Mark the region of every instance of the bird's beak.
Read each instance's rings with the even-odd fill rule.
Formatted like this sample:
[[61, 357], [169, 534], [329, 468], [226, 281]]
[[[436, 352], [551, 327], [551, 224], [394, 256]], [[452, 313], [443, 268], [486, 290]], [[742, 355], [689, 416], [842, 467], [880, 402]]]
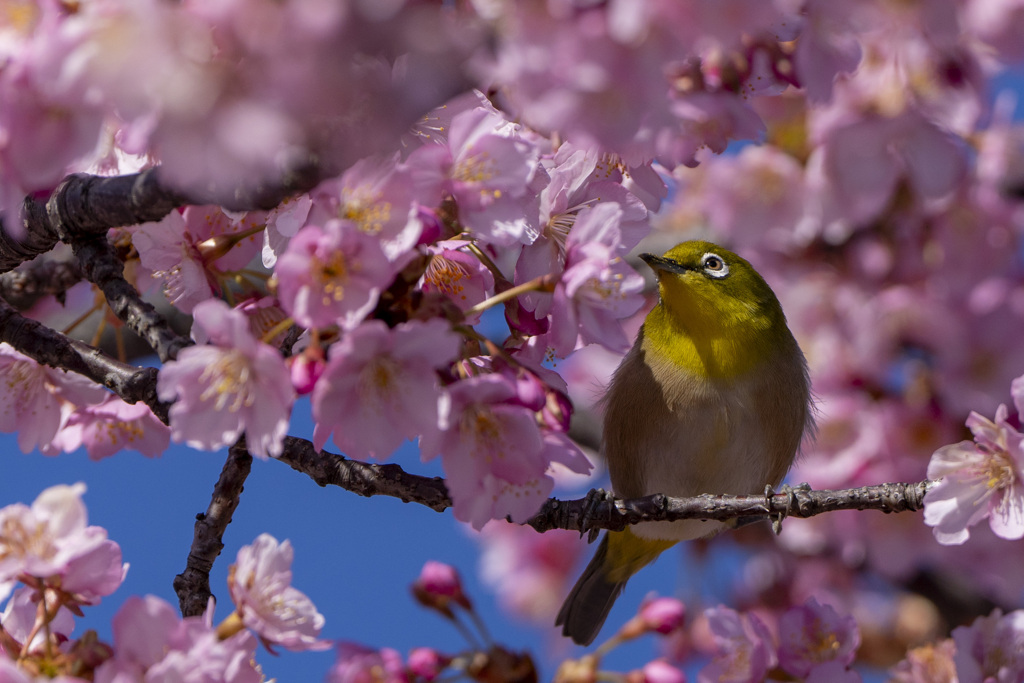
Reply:
[[652, 254], [644, 253], [638, 256], [655, 271], [661, 271], [680, 274], [687, 273], [690, 269], [676, 261]]

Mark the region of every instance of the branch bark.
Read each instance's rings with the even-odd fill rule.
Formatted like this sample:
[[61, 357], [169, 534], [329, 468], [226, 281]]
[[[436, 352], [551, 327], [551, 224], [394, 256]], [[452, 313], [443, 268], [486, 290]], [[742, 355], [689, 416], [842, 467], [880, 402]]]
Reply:
[[206, 512], [197, 515], [194, 530], [194, 535], [185, 570], [174, 578], [173, 587], [179, 599], [179, 609], [183, 616], [196, 616], [204, 613], [213, 594], [210, 589], [209, 577], [215, 560], [223, 549], [223, 536], [239, 503], [244, 483], [251, 469], [252, 460], [243, 438], [229, 449], [229, 454], [215, 487], [211, 501]]

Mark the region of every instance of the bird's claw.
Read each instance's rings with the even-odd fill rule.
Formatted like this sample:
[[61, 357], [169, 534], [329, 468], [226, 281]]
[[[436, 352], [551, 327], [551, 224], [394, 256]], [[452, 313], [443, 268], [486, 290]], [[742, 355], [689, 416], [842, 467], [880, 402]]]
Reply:
[[598, 509], [602, 503], [609, 502], [614, 500], [614, 494], [601, 488], [596, 488], [590, 490], [585, 497], [584, 507], [579, 522], [579, 526], [581, 538], [586, 531], [588, 538], [588, 543], [593, 543], [598, 537], [600, 533], [600, 529], [590, 527], [594, 519]]
[[[812, 491], [811, 487], [807, 482], [803, 482], [794, 488], [788, 484], [783, 484], [778, 492], [787, 496], [787, 504], [785, 510], [772, 517], [771, 516], [772, 530], [776, 535], [780, 535], [782, 530], [782, 521], [792, 512], [793, 508], [797, 506], [796, 491]], [[771, 499], [776, 493], [773, 486], [769, 484], [765, 488], [766, 507], [771, 508]]]

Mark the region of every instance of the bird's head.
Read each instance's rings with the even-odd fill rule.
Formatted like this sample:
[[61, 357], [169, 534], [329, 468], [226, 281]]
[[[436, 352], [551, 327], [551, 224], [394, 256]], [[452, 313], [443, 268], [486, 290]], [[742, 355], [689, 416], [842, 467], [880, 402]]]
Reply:
[[641, 253], [641, 258], [654, 270], [658, 279], [661, 301], [674, 321], [694, 330], [702, 329], [712, 334], [717, 332], [769, 330], [779, 324], [786, 325], [780, 304], [768, 284], [745, 259], [726, 249], [707, 241], [688, 241], [674, 247], [661, 256]]

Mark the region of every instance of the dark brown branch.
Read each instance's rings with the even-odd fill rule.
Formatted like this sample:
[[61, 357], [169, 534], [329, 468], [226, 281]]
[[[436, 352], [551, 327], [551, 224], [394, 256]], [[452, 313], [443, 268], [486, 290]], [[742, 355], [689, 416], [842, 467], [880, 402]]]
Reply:
[[[660, 494], [629, 500], [612, 499], [595, 502], [589, 498], [567, 501], [551, 499], [527, 523], [538, 531], [565, 529], [584, 532], [594, 529], [621, 530], [630, 525], [646, 521], [670, 521], [688, 519], [726, 520], [741, 518], [781, 519], [787, 516], [804, 518], [840, 510], [876, 510], [888, 513], [921, 510], [925, 493], [932, 482], [924, 481], [916, 483], [890, 483], [845, 490], [812, 490], [800, 488], [772, 495], [730, 496], [705, 495], [688, 498], [671, 498]], [[288, 437], [279, 460], [306, 474], [321, 486], [335, 485], [363, 496], [385, 495], [421, 504], [441, 513], [452, 505], [444, 480], [413, 475], [394, 464], [367, 464], [315, 449], [307, 440]]]
[[185, 570], [174, 578], [173, 587], [179, 599], [179, 607], [183, 616], [196, 616], [204, 613], [212, 596], [209, 580], [209, 576], [215, 560], [223, 549], [223, 536], [238, 505], [245, 481], [251, 469], [252, 458], [248, 453], [243, 439], [231, 447], [207, 511], [197, 515], [194, 530], [194, 535]]
[[[289, 196], [307, 191], [315, 187], [325, 175], [323, 169], [312, 162], [304, 166], [285, 172], [277, 185], [239, 188], [229, 196], [179, 192], [161, 181], [159, 167], [133, 174], [110, 177], [76, 174], [66, 177], [48, 199], [25, 198], [19, 226], [15, 226], [13, 217], [5, 216], [4, 225], [0, 225], [0, 273], [8, 272], [20, 264], [52, 249], [62, 237], [62, 232], [82, 237], [104, 235], [108, 229], [161, 220], [171, 211], [186, 205], [217, 204], [229, 210], [243, 211], [273, 208]], [[63, 229], [52, 222], [54, 205], [59, 207]]]
[[27, 309], [43, 296], [52, 295], [62, 302], [67, 290], [85, 278], [76, 261], [71, 260], [65, 261], [39, 259], [25, 264], [20, 268], [0, 275], [0, 297], [21, 310]]
[[396, 464], [370, 464], [352, 460], [324, 451], [317, 451], [309, 441], [294, 437], [286, 437], [284, 445], [284, 451], [277, 459], [288, 464], [294, 469], [307, 475], [321, 486], [334, 485], [366, 497], [384, 495], [398, 498], [404, 502], [415, 502], [426, 506], [440, 513], [452, 505], [443, 479], [436, 477], [426, 477], [408, 473]]
[[128, 403], [145, 402], [159, 419], [167, 423], [168, 405], [159, 401], [156, 395], [157, 370], [153, 368], [140, 368], [117, 361], [85, 343], [67, 337], [34, 320], [24, 317], [4, 301], [0, 300], [0, 341], [6, 342], [22, 353], [47, 366], [80, 374], [113, 391]]
[[923, 481], [915, 483], [889, 483], [844, 490], [814, 490], [799, 488], [771, 495], [728, 496], [707, 494], [688, 498], [672, 498], [658, 494], [629, 500], [606, 500], [595, 503], [588, 499], [565, 501], [551, 499], [526, 523], [539, 531], [558, 529], [578, 530], [582, 533], [594, 529], [622, 530], [630, 525], [646, 521], [671, 521], [687, 519], [717, 520], [722, 521], [744, 518], [780, 519], [787, 517], [807, 518], [820, 514], [842, 510], [876, 510], [887, 513], [922, 510], [924, 494], [933, 482]]
[[95, 225], [90, 217], [83, 218], [76, 212], [85, 210], [83, 198], [72, 192], [63, 191], [66, 185], [78, 185], [82, 176], [69, 176], [53, 195], [47, 205], [50, 224], [64, 242], [71, 246], [85, 276], [100, 288], [113, 312], [151, 347], [163, 362], [174, 359], [180, 349], [190, 344], [189, 340], [175, 333], [163, 316], [150, 304], [143, 300], [136, 289], [124, 279], [122, 262], [107, 239], [105, 230], [98, 234], [91, 233]]

